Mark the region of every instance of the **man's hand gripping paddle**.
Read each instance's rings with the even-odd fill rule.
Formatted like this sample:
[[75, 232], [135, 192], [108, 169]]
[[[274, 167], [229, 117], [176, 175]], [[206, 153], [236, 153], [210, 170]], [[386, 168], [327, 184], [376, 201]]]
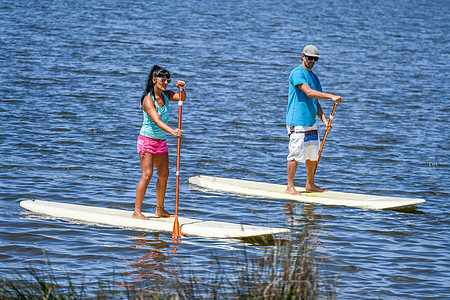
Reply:
[[[318, 156], [317, 163], [317, 165], [321, 156], [322, 151], [327, 137], [329, 130], [326, 130], [325, 134], [324, 135], [320, 150]], [[331, 125], [331, 123], [333, 119], [334, 114], [337, 106], [337, 103], [335, 102], [331, 115], [330, 114], [328, 125]]]
[[[173, 230], [173, 236], [176, 237], [180, 237], [183, 235], [181, 229], [178, 219], [178, 215], [179, 193], [179, 187], [180, 179], [179, 181], [180, 169], [180, 155], [181, 141], [181, 137], [178, 137], [177, 146], [177, 159], [176, 180], [176, 203], [175, 216]], [[181, 126], [182, 108], [183, 101], [181, 101], [182, 93], [181, 94], [182, 90], [183, 89], [178, 86], [179, 95], [180, 97], [178, 103], [179, 108], [178, 115], [178, 129], [181, 130]]]

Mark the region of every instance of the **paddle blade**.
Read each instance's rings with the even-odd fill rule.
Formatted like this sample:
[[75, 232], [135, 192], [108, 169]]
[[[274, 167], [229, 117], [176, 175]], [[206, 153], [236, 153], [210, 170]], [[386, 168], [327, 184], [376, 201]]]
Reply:
[[173, 233], [174, 236], [179, 237], [183, 236], [180, 225], [178, 219], [178, 215], [176, 215], [174, 220]]

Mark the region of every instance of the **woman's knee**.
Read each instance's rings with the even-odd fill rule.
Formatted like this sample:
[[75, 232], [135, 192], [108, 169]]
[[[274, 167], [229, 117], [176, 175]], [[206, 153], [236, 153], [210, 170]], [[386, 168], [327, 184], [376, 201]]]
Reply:
[[151, 178], [152, 178], [153, 172], [149, 171], [151, 172], [142, 172], [141, 179], [142, 180], [146, 182], [150, 182]]
[[161, 169], [163, 170], [158, 170], [158, 179], [162, 180], [167, 181], [169, 176], [169, 169]]

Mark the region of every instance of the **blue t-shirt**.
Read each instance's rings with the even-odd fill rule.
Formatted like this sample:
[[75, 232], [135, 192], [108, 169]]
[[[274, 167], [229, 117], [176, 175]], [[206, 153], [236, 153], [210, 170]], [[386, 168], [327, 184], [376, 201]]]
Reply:
[[291, 71], [289, 79], [289, 90], [286, 120], [286, 125], [299, 126], [306, 126], [311, 127], [316, 123], [317, 107], [317, 99], [307, 97], [306, 94], [296, 87], [297, 85], [306, 83], [314, 90], [322, 92], [322, 88], [318, 77], [313, 72], [309, 72], [301, 65]]
[[[140, 131], [140, 135], [155, 139], [166, 139], [166, 132], [164, 131], [156, 125], [145, 110], [143, 110], [143, 124]], [[162, 93], [164, 97], [165, 101], [165, 105], [161, 107], [157, 102], [152, 95], [150, 95], [154, 102], [156, 110], [162, 121], [167, 124], [170, 112], [169, 100], [165, 94], [166, 93]]]

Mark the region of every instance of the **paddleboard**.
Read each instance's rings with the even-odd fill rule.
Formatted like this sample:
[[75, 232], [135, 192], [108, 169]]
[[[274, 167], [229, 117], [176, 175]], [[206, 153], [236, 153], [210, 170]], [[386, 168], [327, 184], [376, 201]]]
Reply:
[[[68, 219], [98, 224], [151, 231], [159, 231], [172, 233], [173, 229], [174, 218], [159, 218], [150, 213], [144, 213], [150, 220], [136, 219], [132, 218], [133, 211], [72, 204], [38, 200], [25, 200], [20, 202], [20, 206], [30, 211], [51, 216], [60, 219]], [[288, 232], [291, 230], [284, 228], [278, 228], [240, 224], [214, 221], [205, 221], [182, 217], [178, 217], [179, 223], [184, 236], [194, 236], [210, 238], [243, 238], [267, 236]]]
[[348, 206], [369, 209], [375, 209], [379, 210], [409, 207], [426, 201], [424, 199], [408, 198], [369, 195], [343, 192], [328, 191], [324, 192], [306, 192], [303, 188], [295, 187], [302, 195], [291, 195], [285, 193], [286, 185], [275, 184], [252, 181], [226, 178], [207, 176], [201, 176], [189, 177], [189, 183], [202, 188], [218, 191], [261, 197], [292, 200], [314, 204]]

